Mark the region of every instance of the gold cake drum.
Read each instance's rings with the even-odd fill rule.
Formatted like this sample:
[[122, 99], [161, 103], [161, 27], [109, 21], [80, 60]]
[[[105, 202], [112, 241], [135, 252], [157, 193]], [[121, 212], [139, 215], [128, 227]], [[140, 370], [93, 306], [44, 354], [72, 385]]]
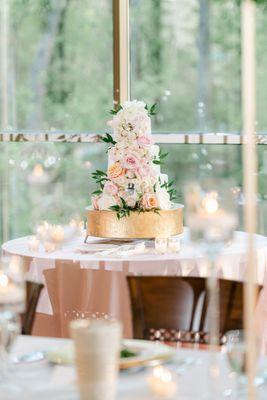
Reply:
[[157, 212], [152, 211], [138, 212], [131, 212], [129, 216], [118, 219], [116, 212], [105, 210], [95, 210], [90, 207], [86, 207], [87, 213], [87, 236], [117, 239], [150, 239], [158, 237], [164, 238], [180, 234], [183, 232], [183, 210], [184, 206], [180, 204], [176, 204], [169, 210], [160, 210]]

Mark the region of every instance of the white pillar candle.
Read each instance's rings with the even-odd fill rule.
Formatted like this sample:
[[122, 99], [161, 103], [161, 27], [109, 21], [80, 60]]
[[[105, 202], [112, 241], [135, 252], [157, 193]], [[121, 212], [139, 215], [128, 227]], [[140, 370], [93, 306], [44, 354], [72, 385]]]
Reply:
[[71, 335], [74, 339], [75, 351], [75, 356], [80, 394], [81, 400], [115, 400], [116, 396], [117, 382], [122, 329], [120, 322], [99, 320], [78, 320], [71, 322], [70, 326], [71, 330]]

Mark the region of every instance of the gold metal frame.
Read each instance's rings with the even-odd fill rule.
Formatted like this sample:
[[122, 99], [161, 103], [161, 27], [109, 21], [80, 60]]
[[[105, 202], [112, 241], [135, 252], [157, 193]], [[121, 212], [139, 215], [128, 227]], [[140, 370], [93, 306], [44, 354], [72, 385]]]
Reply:
[[130, 64], [129, 61], [129, 0], [113, 0], [113, 66], [114, 98], [114, 103], [115, 107], [116, 107], [123, 102], [129, 99], [130, 78], [129, 69]]

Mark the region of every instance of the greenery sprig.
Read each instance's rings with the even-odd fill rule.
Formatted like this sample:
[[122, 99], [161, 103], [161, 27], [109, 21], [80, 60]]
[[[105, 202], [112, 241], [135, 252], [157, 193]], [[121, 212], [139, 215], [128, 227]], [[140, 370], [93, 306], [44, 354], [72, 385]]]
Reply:
[[[129, 207], [123, 198], [120, 197], [121, 203], [121, 205], [116, 205], [109, 207], [110, 210], [115, 211], [119, 220], [125, 217], [129, 217], [131, 212], [138, 212], [138, 214], [143, 213], [148, 211], [148, 210], [145, 210], [140, 207], [140, 204], [136, 203], [138, 204], [133, 208]], [[160, 209], [155, 208], [150, 210], [149, 211], [153, 211], [158, 214], [160, 215], [159, 210]]]
[[157, 103], [155, 103], [149, 108], [147, 104], [146, 104], [145, 108], [148, 112], [149, 117], [150, 116], [153, 116], [157, 114], [157, 109], [156, 111], [157, 105]]
[[101, 137], [101, 140], [106, 143], [114, 145], [116, 144], [116, 142], [113, 138], [109, 133], [106, 133], [105, 135]]
[[[154, 103], [150, 108], [146, 103], [145, 108], [148, 112], [149, 117], [150, 116], [153, 116], [157, 114], [157, 109], [156, 111], [157, 105], [157, 103]], [[122, 107], [120, 104], [119, 107], [116, 109], [112, 109], [108, 112], [112, 115], [116, 115], [122, 108]]]
[[163, 153], [161, 149], [160, 149], [158, 157], [153, 160], [153, 163], [157, 165], [162, 165], [164, 162], [164, 158], [166, 158], [168, 154], [169, 153]]
[[174, 181], [173, 179], [172, 181], [168, 183], [169, 182], [164, 182], [162, 185], [160, 181], [160, 186], [161, 188], [165, 188], [169, 194], [170, 198], [171, 201], [175, 200], [177, 198], [177, 194], [176, 190], [173, 186], [175, 182]]
[[94, 179], [98, 185], [99, 183], [100, 185], [101, 191], [100, 189], [95, 191], [93, 194], [101, 194], [104, 186], [104, 183], [108, 180], [107, 175], [105, 172], [98, 170], [97, 170], [91, 174], [93, 180]]
[[108, 112], [112, 115], [116, 115], [122, 108], [122, 107], [120, 104], [119, 107], [116, 109], [112, 109]]

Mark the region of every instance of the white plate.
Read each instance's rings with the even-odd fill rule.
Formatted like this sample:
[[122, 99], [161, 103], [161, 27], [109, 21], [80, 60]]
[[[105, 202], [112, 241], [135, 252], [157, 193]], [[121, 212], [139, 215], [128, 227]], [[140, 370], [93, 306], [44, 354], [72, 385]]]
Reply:
[[[120, 369], [125, 369], [134, 367], [138, 367], [147, 365], [151, 365], [163, 362], [169, 360], [175, 354], [175, 350], [169, 346], [156, 342], [130, 339], [122, 341], [123, 348], [138, 354], [136, 356], [125, 358], [120, 358]], [[74, 364], [74, 352], [73, 343], [70, 341], [68, 345], [59, 346], [49, 349], [46, 353], [46, 358], [51, 362], [55, 364]]]
[[96, 252], [112, 250], [118, 247], [118, 245], [112, 244], [101, 243], [97, 244], [84, 243], [76, 247], [76, 251], [84, 253]]

